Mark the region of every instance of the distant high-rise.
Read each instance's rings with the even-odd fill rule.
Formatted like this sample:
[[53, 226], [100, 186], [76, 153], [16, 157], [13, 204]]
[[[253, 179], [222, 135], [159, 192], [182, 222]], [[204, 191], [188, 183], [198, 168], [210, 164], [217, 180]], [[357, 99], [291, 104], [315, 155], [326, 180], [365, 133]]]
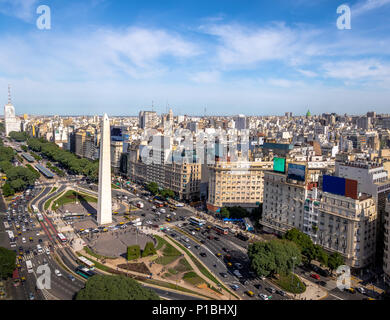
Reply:
[[141, 129], [145, 129], [152, 128], [157, 124], [157, 113], [153, 111], [140, 111], [139, 114], [139, 126]]
[[10, 132], [14, 131], [19, 132], [21, 131], [21, 121], [15, 115], [15, 109], [13, 105], [12, 104], [11, 99], [10, 86], [8, 86], [8, 102], [4, 107], [5, 132], [6, 136], [8, 136]]
[[243, 130], [247, 129], [246, 118], [246, 116], [241, 114], [234, 118], [235, 124], [235, 128], [238, 130]]
[[111, 169], [110, 130], [110, 123], [107, 114], [104, 114], [101, 125], [100, 157], [99, 162], [99, 176], [98, 197], [98, 201], [97, 220], [99, 225], [102, 225], [112, 223], [112, 210], [111, 187]]

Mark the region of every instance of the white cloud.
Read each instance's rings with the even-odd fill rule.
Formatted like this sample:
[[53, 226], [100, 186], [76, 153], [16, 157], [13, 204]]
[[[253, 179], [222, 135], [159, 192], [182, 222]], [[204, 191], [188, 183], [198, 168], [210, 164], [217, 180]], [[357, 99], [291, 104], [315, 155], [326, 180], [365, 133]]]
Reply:
[[318, 75], [317, 73], [309, 70], [297, 69], [297, 71], [307, 77], [314, 78], [312, 77], [317, 77]]
[[358, 3], [351, 9], [352, 13], [352, 17], [355, 17], [366, 13], [373, 10], [378, 9], [386, 5], [390, 4], [390, 0], [363, 0], [365, 1], [361, 1]]
[[368, 60], [346, 61], [328, 63], [324, 63], [323, 67], [326, 76], [332, 78], [348, 80], [368, 80], [381, 81], [390, 79], [390, 64], [386, 63], [383, 63], [373, 59]]
[[30, 23], [32, 19], [36, 13], [36, 11], [38, 0], [0, 0], [0, 12], [6, 15], [13, 16], [17, 18]]
[[216, 71], [207, 71], [203, 72], [198, 72], [190, 75], [190, 80], [199, 83], [214, 83], [219, 81], [220, 79], [220, 72]]
[[197, 46], [183, 39], [179, 35], [158, 29], [150, 29], [133, 27], [125, 30], [109, 30], [103, 29], [91, 32], [81, 32], [74, 34], [59, 36], [55, 33], [33, 33], [19, 37], [8, 37], [0, 43], [0, 71], [11, 76], [27, 76], [31, 75], [38, 78], [47, 77], [67, 79], [85, 79], [106, 77], [129, 76], [135, 79], [157, 77], [168, 70], [170, 63], [165, 63], [168, 59], [173, 65], [183, 63], [200, 52]]

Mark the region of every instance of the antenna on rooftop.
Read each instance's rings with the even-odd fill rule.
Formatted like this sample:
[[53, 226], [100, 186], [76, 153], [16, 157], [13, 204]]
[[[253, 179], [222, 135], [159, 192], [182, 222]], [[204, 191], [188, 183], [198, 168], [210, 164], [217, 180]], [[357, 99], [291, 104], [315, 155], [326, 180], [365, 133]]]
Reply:
[[11, 87], [9, 83], [8, 86], [8, 104], [11, 104]]

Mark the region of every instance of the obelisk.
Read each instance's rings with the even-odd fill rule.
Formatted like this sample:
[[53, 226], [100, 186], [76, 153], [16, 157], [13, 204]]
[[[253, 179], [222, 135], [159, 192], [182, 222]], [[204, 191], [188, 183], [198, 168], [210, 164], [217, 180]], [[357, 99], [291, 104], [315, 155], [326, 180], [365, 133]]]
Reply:
[[98, 196], [98, 200], [97, 221], [99, 225], [103, 225], [112, 223], [112, 210], [111, 187], [111, 164], [110, 135], [110, 123], [107, 114], [104, 114], [101, 124], [100, 156], [99, 163], [99, 179]]

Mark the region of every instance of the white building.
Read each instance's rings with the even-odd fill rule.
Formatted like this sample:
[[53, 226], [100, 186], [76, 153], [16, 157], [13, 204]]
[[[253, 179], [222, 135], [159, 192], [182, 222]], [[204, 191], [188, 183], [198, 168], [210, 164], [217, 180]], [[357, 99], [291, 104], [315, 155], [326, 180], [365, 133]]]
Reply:
[[15, 116], [15, 109], [11, 102], [10, 87], [8, 87], [8, 102], [4, 107], [5, 130], [5, 135], [8, 136], [10, 132], [14, 131], [19, 132], [21, 131], [21, 120]]

